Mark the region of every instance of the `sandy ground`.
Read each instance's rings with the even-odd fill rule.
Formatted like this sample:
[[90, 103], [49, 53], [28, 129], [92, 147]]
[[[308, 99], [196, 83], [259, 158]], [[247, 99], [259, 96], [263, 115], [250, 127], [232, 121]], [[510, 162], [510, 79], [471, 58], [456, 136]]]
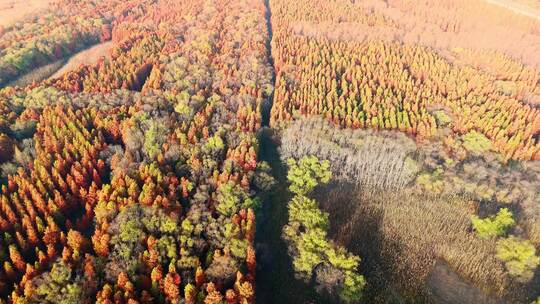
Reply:
[[0, 26], [7, 26], [29, 15], [35, 14], [43, 9], [47, 8], [53, 0], [0, 0]]
[[506, 8], [515, 12], [516, 13], [531, 17], [540, 20], [540, 1], [538, 0], [485, 0], [486, 2]]
[[109, 51], [112, 46], [112, 42], [108, 41], [94, 46], [78, 53], [74, 55], [69, 59], [65, 65], [52, 75], [49, 79], [57, 78], [66, 73], [73, 70], [77, 69], [81, 64], [87, 65], [91, 65], [96, 64], [100, 57], [104, 56], [108, 56]]

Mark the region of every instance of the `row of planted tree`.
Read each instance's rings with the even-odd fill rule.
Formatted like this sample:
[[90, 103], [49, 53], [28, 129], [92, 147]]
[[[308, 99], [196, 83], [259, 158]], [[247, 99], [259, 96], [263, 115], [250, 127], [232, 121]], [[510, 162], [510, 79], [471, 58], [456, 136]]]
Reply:
[[[480, 51], [465, 48], [441, 49], [436, 47], [385, 39], [380, 37], [364, 37], [362, 31], [346, 40], [340, 39], [319, 29], [323, 24], [331, 24], [336, 31], [353, 25], [366, 27], [365, 31], [378, 28], [386, 28], [386, 33], [396, 33], [409, 25], [400, 23], [392, 15], [345, 1], [333, 1], [326, 9], [307, 1], [290, 2], [277, 0], [271, 2], [273, 32], [273, 53], [277, 77], [271, 119], [273, 126], [299, 115], [320, 115], [343, 127], [399, 130], [423, 138], [432, 138], [445, 123], [434, 113], [443, 108], [449, 116], [451, 129], [454, 134], [465, 134], [472, 131], [480, 132], [489, 139], [506, 160], [540, 160], [540, 111], [528, 101], [538, 97], [540, 84], [540, 78], [537, 72], [496, 51]], [[298, 30], [299, 25], [309, 23], [318, 34], [314, 36], [304, 30]], [[471, 61], [471, 56], [482, 58], [476, 67]], [[451, 8], [462, 12], [464, 3]], [[452, 52], [455, 58], [449, 61], [447, 53]], [[354, 20], [348, 16], [357, 16]], [[482, 64], [491, 64], [485, 68]], [[432, 4], [436, 9], [439, 4]]]

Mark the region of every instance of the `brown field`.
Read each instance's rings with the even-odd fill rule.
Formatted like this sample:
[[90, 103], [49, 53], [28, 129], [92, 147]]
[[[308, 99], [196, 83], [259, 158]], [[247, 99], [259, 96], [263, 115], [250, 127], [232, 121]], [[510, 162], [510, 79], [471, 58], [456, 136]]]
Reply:
[[0, 0], [0, 27], [4, 26], [8, 26], [21, 19], [25, 17], [30, 15], [35, 14], [39, 11], [48, 7], [53, 0]]
[[30, 72], [7, 84], [7, 86], [15, 86], [24, 87], [32, 84], [37, 83], [48, 78], [65, 64], [65, 60], [59, 60], [54, 62], [53, 62], [44, 66], [34, 69]]
[[104, 56], [108, 56], [109, 51], [112, 46], [112, 42], [108, 41], [91, 47], [76, 54], [69, 59], [66, 64], [52, 75], [49, 79], [57, 78], [70, 71], [77, 69], [81, 65], [92, 65], [96, 63], [99, 59]]

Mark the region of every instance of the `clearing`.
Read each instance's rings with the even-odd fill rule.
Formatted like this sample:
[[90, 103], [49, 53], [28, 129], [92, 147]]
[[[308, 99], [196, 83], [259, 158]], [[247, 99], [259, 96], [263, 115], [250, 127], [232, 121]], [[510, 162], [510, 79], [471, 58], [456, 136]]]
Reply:
[[23, 18], [37, 13], [42, 10], [47, 8], [53, 0], [0, 0], [0, 27], [6, 27]]
[[108, 56], [109, 51], [112, 46], [112, 41], [108, 41], [100, 44], [95, 45], [74, 55], [68, 60], [66, 64], [52, 75], [49, 79], [57, 78], [70, 71], [75, 70], [81, 65], [92, 65], [98, 62], [99, 58]]

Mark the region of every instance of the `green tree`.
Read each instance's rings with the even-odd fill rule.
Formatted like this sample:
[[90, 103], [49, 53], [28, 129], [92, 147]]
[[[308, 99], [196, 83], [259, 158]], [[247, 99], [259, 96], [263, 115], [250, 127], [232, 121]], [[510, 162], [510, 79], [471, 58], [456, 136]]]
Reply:
[[223, 150], [225, 146], [225, 145], [221, 137], [217, 134], [216, 134], [213, 136], [208, 138], [208, 140], [205, 146], [205, 148], [212, 150]]
[[362, 291], [366, 284], [365, 278], [361, 275], [356, 272], [352, 271], [345, 271], [345, 277], [340, 293], [340, 297], [344, 302], [349, 303], [355, 303], [359, 302], [362, 296]]
[[[284, 227], [283, 234], [285, 239], [290, 242], [290, 252], [293, 256], [293, 264], [296, 274], [307, 281], [318, 273], [319, 284], [324, 285], [323, 289], [332, 290], [339, 290], [340, 298], [345, 302], [357, 302], [365, 285], [365, 279], [357, 271], [360, 258], [348, 252], [345, 248], [336, 246], [330, 243], [327, 238], [327, 233], [329, 226], [328, 214], [320, 210], [317, 201], [304, 196], [311, 191], [320, 183], [327, 183], [331, 177], [328, 161], [320, 161], [316, 156], [306, 156], [298, 161], [291, 159], [287, 160], [289, 171], [287, 177], [290, 183], [290, 191], [296, 194], [288, 204], [289, 214], [289, 223]], [[329, 271], [317, 271], [325, 268]]]
[[304, 195], [308, 193], [320, 183], [326, 183], [331, 179], [330, 163], [326, 160], [321, 161], [315, 156], [306, 156], [298, 161], [291, 159], [286, 160], [289, 168], [287, 178], [290, 183], [289, 190], [294, 193], [300, 195]]
[[258, 201], [249, 197], [249, 194], [245, 191], [239, 186], [229, 181], [228, 183], [220, 187], [218, 191], [217, 200], [218, 203], [215, 209], [221, 214], [228, 217], [233, 215], [240, 211], [240, 209], [254, 208], [258, 206]]
[[54, 263], [51, 270], [38, 277], [35, 278], [32, 282], [36, 287], [34, 296], [32, 295], [34, 301], [39, 302], [67, 304], [74, 303], [80, 303], [85, 302], [85, 292], [80, 278], [73, 278], [71, 269], [63, 261], [59, 261]]
[[492, 149], [492, 142], [484, 135], [476, 131], [471, 131], [463, 136], [463, 146], [469, 151], [475, 153], [481, 153], [486, 152]]
[[167, 130], [164, 124], [153, 119], [146, 121], [149, 127], [144, 136], [144, 148], [149, 158], [153, 159], [161, 152], [163, 143], [166, 141]]
[[476, 231], [480, 238], [486, 239], [490, 238], [504, 235], [507, 231], [515, 225], [515, 222], [510, 211], [506, 207], [499, 210], [496, 216], [492, 216], [484, 219], [481, 219], [476, 216], [472, 216], [472, 224], [475, 231]]
[[324, 261], [324, 252], [329, 249], [329, 244], [326, 239], [326, 231], [320, 228], [316, 228], [307, 231], [301, 234], [298, 240], [296, 240], [298, 255], [294, 258], [293, 263], [295, 269], [303, 278], [309, 279], [315, 266]]
[[289, 212], [289, 222], [298, 222], [302, 225], [307, 229], [320, 228], [324, 229], [328, 229], [329, 225], [328, 214], [320, 210], [316, 201], [312, 199], [308, 198], [304, 196], [295, 196], [291, 201], [288, 206]]
[[496, 249], [498, 258], [505, 263], [505, 266], [510, 275], [517, 277], [521, 281], [529, 281], [534, 275], [535, 270], [540, 263], [540, 258], [536, 254], [536, 248], [528, 240], [519, 240], [518, 238], [511, 236], [511, 237], [504, 239], [498, 241]]

